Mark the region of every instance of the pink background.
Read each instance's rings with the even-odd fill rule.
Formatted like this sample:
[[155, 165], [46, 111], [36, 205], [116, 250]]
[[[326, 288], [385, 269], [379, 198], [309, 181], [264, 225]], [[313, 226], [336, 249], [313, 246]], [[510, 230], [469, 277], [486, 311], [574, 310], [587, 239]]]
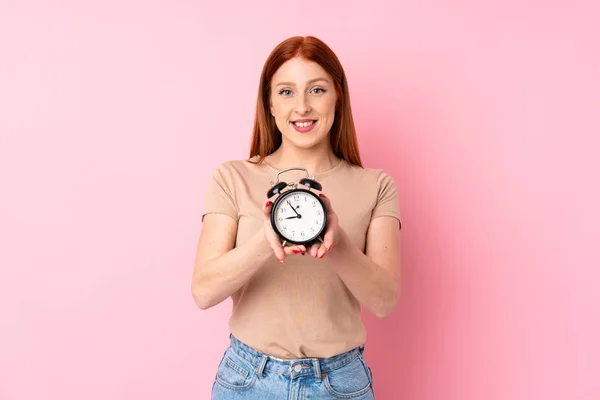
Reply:
[[217, 364], [227, 344], [229, 301], [205, 312], [196, 309], [189, 290], [205, 187], [212, 168], [222, 160], [247, 157], [259, 73], [270, 50], [288, 36], [314, 34], [328, 43], [340, 57], [348, 76], [363, 158], [367, 166], [384, 168], [396, 178], [400, 191], [404, 225], [402, 298], [395, 313], [383, 321], [364, 315], [369, 331], [366, 356], [373, 366], [378, 400], [596, 400], [600, 398], [600, 214], [599, 163], [600, 48], [599, 7], [582, 1], [420, 1], [253, 2], [143, 1], [3, 1], [0, 10], [0, 400], [208, 399]]

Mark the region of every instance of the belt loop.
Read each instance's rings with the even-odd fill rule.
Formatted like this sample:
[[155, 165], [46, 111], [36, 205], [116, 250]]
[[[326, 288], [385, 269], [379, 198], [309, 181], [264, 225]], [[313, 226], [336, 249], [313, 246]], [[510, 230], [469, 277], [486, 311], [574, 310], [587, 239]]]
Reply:
[[319, 359], [315, 358], [312, 359], [315, 373], [316, 383], [321, 383], [321, 379], [322, 379], [320, 366]]
[[263, 378], [264, 374], [265, 365], [266, 365], [268, 358], [269, 357], [265, 354], [263, 354], [262, 357], [261, 361], [258, 367], [257, 368], [257, 373], [260, 378]]

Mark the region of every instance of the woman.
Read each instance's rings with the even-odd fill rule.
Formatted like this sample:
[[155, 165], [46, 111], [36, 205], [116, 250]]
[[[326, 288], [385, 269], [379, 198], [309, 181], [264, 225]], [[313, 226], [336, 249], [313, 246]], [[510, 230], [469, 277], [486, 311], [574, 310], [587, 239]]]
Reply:
[[[292, 37], [278, 45], [267, 59], [261, 75], [253, 135], [249, 159], [227, 161], [217, 166], [209, 183], [192, 282], [192, 292], [198, 308], [207, 309], [231, 297], [233, 305], [229, 326], [231, 343], [218, 366], [212, 393], [213, 399], [374, 399], [372, 373], [363, 356], [366, 333], [361, 320], [361, 306], [380, 318], [391, 314], [399, 295], [400, 262], [399, 247], [400, 218], [398, 197], [394, 180], [382, 170], [365, 168], [361, 164], [344, 70], [334, 53], [320, 39], [309, 37]], [[310, 245], [291, 245], [279, 239], [270, 222], [272, 203], [266, 194], [278, 177], [285, 182], [297, 182], [307, 174], [322, 185], [321, 197], [326, 208], [327, 226], [321, 239]], [[288, 168], [304, 168], [284, 172], [285, 176], [278, 173]]]

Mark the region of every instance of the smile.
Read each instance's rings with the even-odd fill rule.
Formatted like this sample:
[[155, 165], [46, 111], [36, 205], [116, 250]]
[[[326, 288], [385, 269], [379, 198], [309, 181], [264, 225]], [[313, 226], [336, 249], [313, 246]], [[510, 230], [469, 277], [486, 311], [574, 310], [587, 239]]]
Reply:
[[292, 122], [291, 124], [297, 132], [307, 132], [313, 129], [316, 124], [317, 120], [311, 120], [313, 121], [301, 122]]
[[317, 121], [315, 120], [307, 122], [293, 122], [296, 126], [303, 127], [307, 127], [315, 123]]

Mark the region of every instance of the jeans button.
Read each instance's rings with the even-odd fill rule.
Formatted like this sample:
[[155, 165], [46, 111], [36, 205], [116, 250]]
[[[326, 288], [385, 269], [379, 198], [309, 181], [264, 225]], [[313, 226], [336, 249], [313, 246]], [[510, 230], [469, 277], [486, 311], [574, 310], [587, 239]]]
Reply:
[[301, 372], [302, 368], [303, 367], [299, 364], [297, 364], [296, 366], [295, 364], [294, 371], [298, 373]]

